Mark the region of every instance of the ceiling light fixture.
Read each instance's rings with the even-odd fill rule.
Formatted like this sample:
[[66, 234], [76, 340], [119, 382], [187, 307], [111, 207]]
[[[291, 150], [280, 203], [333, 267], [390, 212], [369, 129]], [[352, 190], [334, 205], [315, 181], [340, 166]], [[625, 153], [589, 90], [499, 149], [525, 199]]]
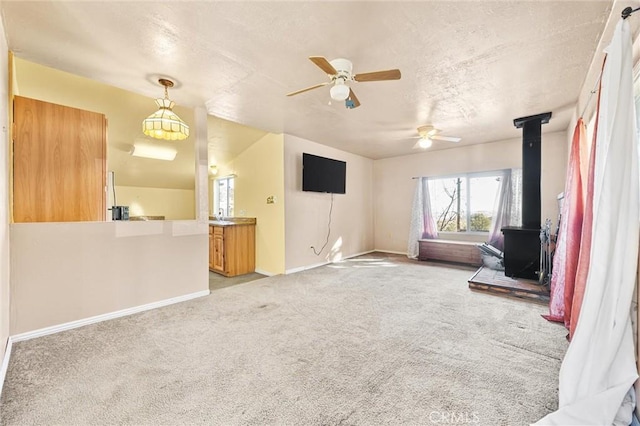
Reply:
[[350, 89], [348, 85], [346, 85], [343, 79], [337, 79], [334, 86], [330, 90], [330, 95], [333, 100], [338, 101], [343, 101], [347, 99], [350, 93]]
[[432, 141], [431, 139], [427, 137], [428, 138], [420, 138], [419, 143], [419, 147], [423, 149], [426, 149], [432, 146]]
[[142, 124], [144, 134], [157, 139], [172, 140], [185, 140], [189, 135], [189, 126], [175, 114], [172, 110], [175, 103], [168, 98], [168, 87], [173, 87], [174, 83], [170, 80], [161, 78], [157, 81], [165, 88], [165, 97], [156, 99], [155, 101], [159, 109], [144, 120]]
[[142, 144], [134, 144], [132, 149], [130, 153], [133, 156], [145, 158], [155, 159], [169, 161], [173, 161], [175, 158], [177, 153], [176, 149], [168, 147], [159, 146]]

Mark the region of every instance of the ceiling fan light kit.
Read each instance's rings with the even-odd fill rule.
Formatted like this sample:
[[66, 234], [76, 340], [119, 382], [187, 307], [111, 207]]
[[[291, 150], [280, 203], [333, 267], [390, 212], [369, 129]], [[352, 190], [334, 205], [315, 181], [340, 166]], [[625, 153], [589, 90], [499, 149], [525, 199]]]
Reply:
[[349, 96], [350, 92], [350, 88], [342, 80], [337, 80], [334, 86], [330, 90], [330, 95], [332, 99], [338, 101], [342, 101], [346, 100]]
[[431, 147], [432, 145], [432, 140], [429, 138], [420, 138], [419, 142], [418, 143], [420, 148], [425, 149], [427, 149]]
[[414, 147], [415, 148], [427, 149], [431, 147], [434, 139], [435, 140], [457, 143], [461, 141], [461, 138], [457, 137], [439, 136], [440, 130], [431, 125], [425, 125], [417, 128], [419, 140]]
[[287, 96], [292, 96], [321, 87], [331, 84], [330, 95], [333, 100], [345, 102], [345, 107], [349, 109], [357, 108], [360, 104], [352, 89], [348, 83], [353, 82], [364, 82], [390, 80], [396, 80], [401, 78], [401, 72], [397, 69], [357, 74], [353, 75], [353, 63], [347, 59], [339, 58], [327, 62], [326, 58], [318, 56], [308, 57], [312, 62], [326, 73], [330, 81], [325, 83], [321, 83], [316, 85], [287, 94]]
[[142, 124], [143, 133], [153, 138], [167, 140], [185, 140], [189, 135], [189, 126], [172, 111], [172, 107], [176, 104], [168, 98], [168, 87], [173, 87], [174, 83], [170, 80], [166, 79], [159, 79], [159, 84], [165, 87], [165, 97], [156, 99], [155, 101], [159, 109], [144, 120]]

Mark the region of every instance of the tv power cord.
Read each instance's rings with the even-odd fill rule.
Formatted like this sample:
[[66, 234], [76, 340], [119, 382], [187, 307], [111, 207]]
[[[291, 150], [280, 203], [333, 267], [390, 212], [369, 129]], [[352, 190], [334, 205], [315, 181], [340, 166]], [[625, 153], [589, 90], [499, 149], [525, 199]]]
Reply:
[[332, 192], [331, 197], [331, 202], [329, 214], [328, 229], [326, 240], [320, 251], [316, 252], [316, 250], [314, 246], [309, 247], [313, 250], [313, 251], [316, 256], [319, 256], [322, 252], [328, 243], [330, 235], [331, 228], [331, 224], [332, 212], [334, 200], [334, 195]]

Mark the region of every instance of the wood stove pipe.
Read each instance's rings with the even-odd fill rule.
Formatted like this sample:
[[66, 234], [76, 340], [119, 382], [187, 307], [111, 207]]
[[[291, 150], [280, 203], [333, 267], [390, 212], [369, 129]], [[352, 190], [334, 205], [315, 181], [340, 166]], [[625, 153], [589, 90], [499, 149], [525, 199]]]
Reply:
[[549, 122], [552, 114], [551, 112], [514, 119], [515, 128], [523, 128], [522, 159], [522, 228], [539, 230], [541, 227], [541, 125]]

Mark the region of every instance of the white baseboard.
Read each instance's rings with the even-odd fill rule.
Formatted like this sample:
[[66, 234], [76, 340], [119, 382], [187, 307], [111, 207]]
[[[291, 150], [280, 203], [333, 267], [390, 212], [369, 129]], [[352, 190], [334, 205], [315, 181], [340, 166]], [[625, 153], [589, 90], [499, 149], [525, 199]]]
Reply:
[[300, 272], [311, 269], [326, 265], [330, 263], [329, 261], [300, 267], [285, 270], [285, 274], [287, 275]]
[[407, 254], [407, 252], [394, 251], [390, 250], [378, 249], [376, 249], [373, 251], [385, 253], [402, 255], [406, 256]]
[[268, 276], [268, 277], [276, 275], [278, 275], [271, 272], [266, 271], [258, 268], [256, 268], [255, 271], [257, 273]]
[[11, 335], [7, 340], [7, 344], [5, 350], [4, 356], [0, 370], [0, 396], [2, 395], [3, 383], [4, 385], [6, 375], [8, 368], [9, 361], [12, 349], [12, 340]]
[[[300, 272], [311, 269], [330, 264], [335, 262], [324, 261], [325, 262], [294, 268], [286, 270], [284, 274], [290, 274]], [[372, 253], [377, 250], [370, 250], [368, 251], [362, 252], [343, 257], [341, 260], [343, 260]]]
[[14, 343], [48, 335], [100, 322], [126, 316], [145, 311], [177, 303], [209, 295], [209, 290], [202, 291], [189, 294], [133, 307], [113, 312], [95, 316], [83, 319], [61, 324], [40, 329], [11, 336], [9, 339]]

